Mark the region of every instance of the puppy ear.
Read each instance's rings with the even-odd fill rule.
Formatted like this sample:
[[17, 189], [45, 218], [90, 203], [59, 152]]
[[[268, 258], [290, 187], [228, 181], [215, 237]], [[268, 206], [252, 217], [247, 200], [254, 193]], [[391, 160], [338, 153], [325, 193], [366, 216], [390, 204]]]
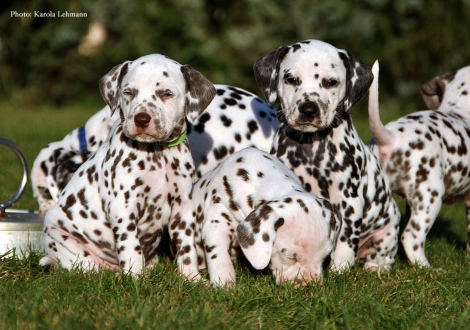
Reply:
[[213, 84], [203, 75], [188, 65], [182, 65], [181, 69], [186, 85], [186, 103], [185, 108], [186, 116], [189, 122], [193, 123], [196, 119], [209, 105], [215, 96], [216, 94], [216, 90]]
[[346, 96], [344, 100], [344, 110], [349, 111], [352, 107], [355, 104], [364, 96], [369, 89], [371, 84], [373, 80], [373, 75], [371, 69], [367, 66], [358, 58], [348, 53], [347, 51], [341, 50], [339, 53], [340, 58], [342, 59], [347, 71], [346, 82]]
[[[55, 171], [51, 172], [58, 187], [60, 191], [64, 189], [67, 184], [71, 179], [73, 175], [84, 162], [83, 157], [80, 153], [61, 148], [55, 150], [52, 156], [54, 158], [56, 166], [55, 167]], [[89, 156], [88, 152], [86, 156]]]
[[238, 240], [244, 254], [248, 260], [255, 269], [263, 269], [268, 265], [271, 259], [274, 243], [276, 236], [276, 231], [284, 224], [285, 220], [277, 215], [268, 202], [260, 205], [253, 211], [238, 225], [237, 230]]
[[422, 86], [421, 90], [421, 94], [424, 101], [430, 110], [437, 110], [440, 106], [442, 102], [447, 84], [449, 84], [454, 78], [457, 72], [448, 72], [444, 74], [436, 77], [431, 80]]
[[103, 98], [111, 110], [111, 117], [116, 110], [120, 105], [119, 103], [120, 97], [121, 84], [124, 77], [127, 73], [130, 65], [133, 61], [127, 61], [123, 63], [116, 66], [110, 71], [100, 79], [99, 84], [100, 91]]
[[254, 71], [255, 79], [258, 85], [264, 94], [267, 101], [272, 104], [276, 101], [277, 97], [277, 88], [279, 77], [279, 67], [281, 62], [291, 47], [287, 46], [282, 46], [276, 50], [269, 52], [259, 59], [258, 59], [254, 65]]

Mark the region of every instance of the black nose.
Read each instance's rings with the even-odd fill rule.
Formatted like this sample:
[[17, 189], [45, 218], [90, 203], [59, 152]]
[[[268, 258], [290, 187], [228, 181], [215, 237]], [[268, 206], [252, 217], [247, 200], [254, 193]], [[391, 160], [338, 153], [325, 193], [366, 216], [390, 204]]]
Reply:
[[299, 107], [299, 112], [305, 116], [311, 118], [316, 116], [317, 114], [318, 116], [319, 110], [318, 105], [314, 102], [303, 102]]
[[151, 119], [150, 115], [146, 113], [142, 112], [140, 113], [139, 113], [134, 117], [134, 121], [137, 127], [147, 127]]

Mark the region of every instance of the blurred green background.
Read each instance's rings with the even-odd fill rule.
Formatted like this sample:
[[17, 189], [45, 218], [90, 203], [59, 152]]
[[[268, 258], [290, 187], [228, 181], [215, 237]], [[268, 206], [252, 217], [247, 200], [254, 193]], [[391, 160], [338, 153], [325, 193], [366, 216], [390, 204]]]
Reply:
[[[157, 1], [135, 0], [88, 0], [72, 1], [50, 0], [4, 1], [0, 5], [0, 99], [10, 101], [22, 107], [32, 107], [45, 103], [58, 109], [65, 104], [91, 99], [101, 102], [97, 81], [116, 64], [152, 53], [163, 53], [183, 64], [190, 64], [214, 82], [239, 86], [259, 94], [252, 72], [253, 63], [265, 53], [283, 45], [310, 38], [322, 40], [349, 51], [371, 66], [379, 58], [381, 66], [381, 102], [400, 114], [425, 108], [419, 93], [420, 86], [435, 76], [470, 64], [470, 0], [355, 0], [349, 1], [327, 0], [239, 0], [235, 1], [215, 0], [161, 0]], [[45, 13], [61, 11], [87, 13], [87, 18], [28, 18], [12, 17], [12, 11]]]

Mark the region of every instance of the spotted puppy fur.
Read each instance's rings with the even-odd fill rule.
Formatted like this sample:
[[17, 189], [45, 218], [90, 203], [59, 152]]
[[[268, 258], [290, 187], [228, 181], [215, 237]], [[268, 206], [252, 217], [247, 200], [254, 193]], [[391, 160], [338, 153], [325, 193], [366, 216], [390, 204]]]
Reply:
[[78, 264], [87, 270], [101, 267], [139, 274], [145, 266], [151, 265], [157, 261], [157, 249], [164, 227], [168, 225], [173, 249], [176, 254], [178, 265], [187, 279], [198, 279], [197, 256], [194, 247], [194, 225], [193, 208], [189, 196], [195, 174], [193, 162], [186, 139], [175, 146], [169, 146], [174, 140], [179, 140], [186, 128], [185, 117], [192, 122], [208, 105], [216, 93], [214, 86], [201, 74], [187, 65], [181, 65], [165, 56], [156, 54], [142, 57], [134, 61], [127, 61], [117, 66], [100, 80], [101, 93], [112, 112], [118, 112], [120, 119], [111, 130], [108, 140], [79, 168], [61, 194], [58, 203], [47, 211], [44, 222], [44, 236], [43, 247], [46, 255], [40, 260], [40, 265], [58, 265], [69, 269]]
[[430, 266], [425, 254], [425, 239], [440, 210], [442, 203], [452, 203], [464, 200], [467, 205], [468, 238], [467, 250], [470, 254], [470, 152], [468, 148], [470, 144], [470, 66], [436, 77], [422, 87], [422, 93], [427, 105], [434, 110], [420, 111], [406, 116], [389, 123], [384, 127], [380, 120], [378, 102], [378, 62], [374, 67], [376, 78], [370, 92], [369, 112], [371, 129], [374, 139], [370, 145], [380, 160], [390, 180], [393, 191], [405, 197], [407, 201], [409, 220], [401, 238], [405, 251], [410, 262], [426, 267]]
[[92, 153], [96, 151], [106, 139], [111, 128], [115, 122], [119, 118], [119, 114], [115, 112], [112, 117], [110, 107], [106, 107], [90, 118], [83, 127], [86, 149], [81, 146], [79, 128], [75, 129], [65, 136], [63, 140], [50, 143], [40, 151], [33, 164], [31, 171], [31, 179], [33, 194], [39, 205], [39, 210], [41, 214], [45, 214], [48, 209], [57, 203], [60, 193], [65, 187], [74, 173], [86, 159], [90, 157]]
[[281, 123], [274, 140], [271, 152], [298, 175], [306, 190], [327, 199], [340, 210], [342, 226], [335, 252], [332, 268], [337, 271], [342, 271], [353, 265], [358, 260], [365, 263], [365, 269], [385, 271], [393, 265], [397, 249], [397, 235], [400, 215], [392, 194], [389, 183], [377, 159], [359, 137], [349, 114], [351, 107], [362, 98], [370, 86], [373, 76], [369, 68], [358, 59], [344, 50], [338, 49], [329, 44], [316, 40], [306, 40], [295, 44], [284, 46], [267, 54], [258, 60], [254, 67], [256, 80], [269, 101], [274, 102], [279, 98], [280, 106], [278, 115]]
[[[273, 137], [279, 123], [275, 115], [276, 109], [255, 95], [240, 88], [224, 85], [215, 85], [217, 91], [216, 95], [203, 114], [192, 123], [187, 122], [187, 135], [196, 170], [196, 176], [200, 177], [209, 170], [214, 168], [219, 162], [234, 152], [249, 146], [254, 146], [265, 151], [270, 151]], [[111, 118], [111, 109], [107, 106], [89, 119], [84, 127], [87, 149], [86, 153], [81, 152], [79, 141], [79, 129], [75, 129], [61, 141], [51, 143], [42, 150], [34, 161], [31, 173], [31, 178], [34, 196], [38, 202], [40, 211], [43, 215], [52, 206], [56, 204], [60, 193], [78, 168], [105, 140], [113, 123], [120, 117], [116, 112]]]
[[192, 192], [192, 198], [196, 212], [196, 236], [199, 264], [201, 268], [207, 266], [211, 283], [216, 286], [233, 286], [236, 278], [233, 262], [239, 258], [240, 248], [254, 268], [263, 270], [269, 263], [277, 282], [294, 282], [299, 285], [312, 281], [319, 281], [322, 277], [322, 262], [332, 252], [340, 226], [339, 218], [332, 209], [329, 202], [305, 191], [297, 177], [273, 156], [254, 148], [246, 148], [230, 156], [215, 169], [205, 174], [195, 185]]
[[223, 85], [215, 85], [217, 89], [217, 94], [208, 108], [193, 124], [188, 127], [188, 139], [196, 167], [196, 174], [199, 178], [208, 171], [216, 167], [219, 162], [231, 154], [246, 147], [255, 147], [269, 153], [274, 135], [279, 125], [276, 115], [276, 109], [255, 95], [240, 88]]

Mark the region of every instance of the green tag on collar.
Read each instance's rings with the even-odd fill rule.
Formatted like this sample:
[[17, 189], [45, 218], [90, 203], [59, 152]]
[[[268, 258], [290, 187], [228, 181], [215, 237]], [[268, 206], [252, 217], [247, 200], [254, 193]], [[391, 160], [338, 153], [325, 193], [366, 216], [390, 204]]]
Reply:
[[186, 138], [187, 134], [186, 129], [176, 140], [169, 142], [157, 142], [158, 145], [160, 145], [168, 147], [173, 147], [178, 145], [182, 143], [183, 143]]

